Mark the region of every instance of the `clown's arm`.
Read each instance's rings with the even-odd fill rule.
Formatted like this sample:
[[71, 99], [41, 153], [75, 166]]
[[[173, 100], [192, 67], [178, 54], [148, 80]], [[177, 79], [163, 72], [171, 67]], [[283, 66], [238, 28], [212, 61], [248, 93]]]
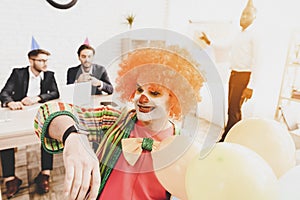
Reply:
[[[78, 122], [84, 125], [88, 130], [101, 129], [104, 127], [98, 125], [104, 120], [103, 113], [109, 113], [106, 107], [104, 107], [93, 109], [81, 109], [72, 105], [59, 102], [60, 103], [47, 103], [41, 106], [38, 111], [34, 123], [35, 133], [40, 137], [42, 145], [47, 152], [52, 153], [58, 153], [63, 151], [64, 164], [66, 173], [65, 178], [65, 185], [64, 189], [65, 195], [72, 199], [84, 199], [84, 198], [90, 188], [90, 194], [89, 199], [96, 199], [101, 180], [99, 168], [99, 162], [94, 152], [90, 146], [89, 141], [87, 136], [83, 134], [79, 134], [75, 132], [71, 132], [65, 141], [65, 144], [62, 143], [64, 134], [70, 127]], [[101, 119], [96, 117], [101, 115]], [[111, 120], [112, 116], [108, 116]]]
[[[101, 179], [100, 176], [99, 163], [97, 158], [95, 154], [89, 144], [89, 142], [86, 135], [81, 134], [73, 133], [68, 136], [65, 142], [63, 154], [64, 163], [66, 172], [65, 177], [64, 191], [66, 196], [68, 196], [72, 199], [84, 199], [90, 186], [90, 199], [96, 199], [98, 194], [98, 190], [100, 186]], [[75, 121], [70, 117], [66, 115], [62, 115], [53, 119], [49, 126], [49, 136], [60, 141], [62, 141], [63, 134], [69, 127], [75, 124]]]

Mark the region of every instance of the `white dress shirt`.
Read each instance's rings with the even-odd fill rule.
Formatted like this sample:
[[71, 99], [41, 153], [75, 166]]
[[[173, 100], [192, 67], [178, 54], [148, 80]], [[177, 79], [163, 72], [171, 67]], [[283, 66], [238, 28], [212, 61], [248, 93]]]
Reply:
[[[248, 26], [245, 30], [239, 32], [234, 39], [231, 46], [230, 59], [230, 69], [235, 71], [242, 72], [254, 72], [253, 68], [255, 68], [257, 64], [257, 57], [258, 51], [257, 38], [256, 34], [253, 29], [253, 25]], [[253, 77], [252, 79], [251, 77], [248, 86], [250, 88], [254, 87], [253, 86]], [[253, 74], [250, 75], [253, 76]]]
[[84, 68], [81, 64], [81, 68], [83, 74], [84, 73], [92, 75], [93, 69], [93, 64], [92, 64], [88, 72], [85, 72]]
[[27, 95], [29, 97], [34, 97], [40, 95], [41, 87], [41, 80], [43, 80], [44, 76], [44, 72], [42, 72], [37, 76], [34, 75], [30, 68], [30, 67], [28, 68], [29, 72], [29, 79]]
[[231, 62], [230, 68], [235, 71], [244, 72], [251, 72], [255, 64], [256, 57], [255, 53], [256, 49], [255, 44], [256, 43], [254, 33], [252, 26], [249, 26], [246, 30], [242, 31], [241, 30], [234, 39], [231, 47], [230, 64]]

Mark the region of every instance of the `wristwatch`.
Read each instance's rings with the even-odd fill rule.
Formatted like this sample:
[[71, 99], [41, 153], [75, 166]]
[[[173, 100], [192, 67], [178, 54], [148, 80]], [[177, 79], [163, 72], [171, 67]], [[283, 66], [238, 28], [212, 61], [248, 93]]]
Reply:
[[73, 124], [75, 125], [71, 125], [64, 133], [62, 139], [63, 144], [65, 144], [65, 142], [68, 137], [71, 133], [77, 133], [87, 135], [90, 133], [88, 131], [82, 128], [77, 124]]

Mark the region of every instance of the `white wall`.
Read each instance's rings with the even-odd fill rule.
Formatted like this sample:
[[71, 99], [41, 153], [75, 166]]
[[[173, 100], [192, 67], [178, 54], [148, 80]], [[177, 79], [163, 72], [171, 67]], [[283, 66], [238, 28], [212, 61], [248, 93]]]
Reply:
[[[277, 104], [282, 77], [287, 51], [290, 33], [295, 27], [299, 27], [300, 11], [299, 13], [300, 1], [296, 0], [275, 1], [271, 0], [252, 0], [257, 9], [257, 16], [256, 23], [257, 29], [260, 34], [261, 53], [259, 57], [258, 75], [255, 81], [256, 85], [255, 92], [252, 100], [244, 104], [244, 117], [255, 116], [260, 117], [273, 118]], [[192, 36], [189, 30], [189, 25], [188, 20], [192, 20], [193, 22], [210, 20], [223, 21], [231, 21], [238, 26], [239, 17], [242, 10], [246, 4], [248, 0], [190, 0], [188, 5], [186, 1], [176, 0], [170, 0], [169, 27], [174, 30], [180, 31], [185, 30], [188, 35]], [[229, 70], [227, 66], [220, 66], [225, 68], [219, 69], [223, 72]], [[226, 72], [220, 75], [226, 76]], [[225, 80], [229, 77], [222, 78]]]
[[[41, 48], [49, 50], [52, 54], [48, 67], [56, 72], [56, 77], [60, 85], [66, 84], [66, 72], [67, 68], [78, 64], [77, 55], [76, 53], [78, 48], [88, 36], [91, 45], [96, 47], [104, 41], [112, 36], [129, 29], [125, 22], [125, 17], [132, 13], [136, 15], [136, 19], [133, 26], [134, 28], [145, 27], [164, 27], [166, 22], [165, 12], [166, 8], [166, 1], [158, 0], [149, 1], [145, 0], [78, 0], [78, 2], [73, 8], [66, 10], [59, 10], [52, 7], [44, 0], [0, 0], [0, 23], [1, 27], [0, 32], [1, 43], [0, 52], [1, 57], [0, 60], [1, 71], [0, 76], [0, 87], [2, 88], [13, 67], [28, 65], [27, 54], [30, 49], [31, 41], [31, 36], [34, 36]], [[141, 11], [141, 7], [146, 8]]]
[[[31, 35], [35, 37], [41, 47], [49, 50], [52, 54], [49, 68], [55, 71], [57, 79], [60, 85], [64, 85], [66, 81], [66, 71], [68, 67], [78, 64], [76, 53], [78, 46], [88, 37], [92, 46], [96, 46], [112, 36], [129, 29], [124, 21], [127, 14], [134, 13], [136, 18], [133, 28], [152, 27], [168, 28], [189, 35], [189, 25], [188, 20], [196, 21], [209, 20], [230, 20], [237, 22], [242, 9], [246, 5], [246, 0], [159, 0], [79, 0], [75, 7], [68, 10], [60, 10], [53, 8], [43, 0], [0, 0], [0, 7], [0, 42], [0, 64], [1, 68], [0, 79], [0, 87], [2, 88], [13, 66], [26, 66], [28, 62], [26, 55], [30, 49]], [[256, 23], [262, 34], [262, 52], [260, 60], [259, 75], [256, 81], [258, 86], [255, 90], [255, 96], [244, 108], [246, 116], [257, 116], [273, 118], [278, 98], [284, 64], [286, 56], [289, 33], [292, 28], [298, 26], [300, 17], [299, 7], [300, 3], [296, 0], [275, 1], [271, 0], [253, 0], [258, 10]], [[226, 68], [221, 69], [226, 72]]]

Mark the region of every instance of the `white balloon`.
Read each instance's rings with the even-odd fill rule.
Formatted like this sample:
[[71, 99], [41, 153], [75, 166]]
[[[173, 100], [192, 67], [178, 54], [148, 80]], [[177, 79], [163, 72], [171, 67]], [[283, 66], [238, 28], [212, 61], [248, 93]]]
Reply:
[[300, 165], [298, 165], [290, 170], [279, 179], [280, 193], [280, 200], [300, 200]]

